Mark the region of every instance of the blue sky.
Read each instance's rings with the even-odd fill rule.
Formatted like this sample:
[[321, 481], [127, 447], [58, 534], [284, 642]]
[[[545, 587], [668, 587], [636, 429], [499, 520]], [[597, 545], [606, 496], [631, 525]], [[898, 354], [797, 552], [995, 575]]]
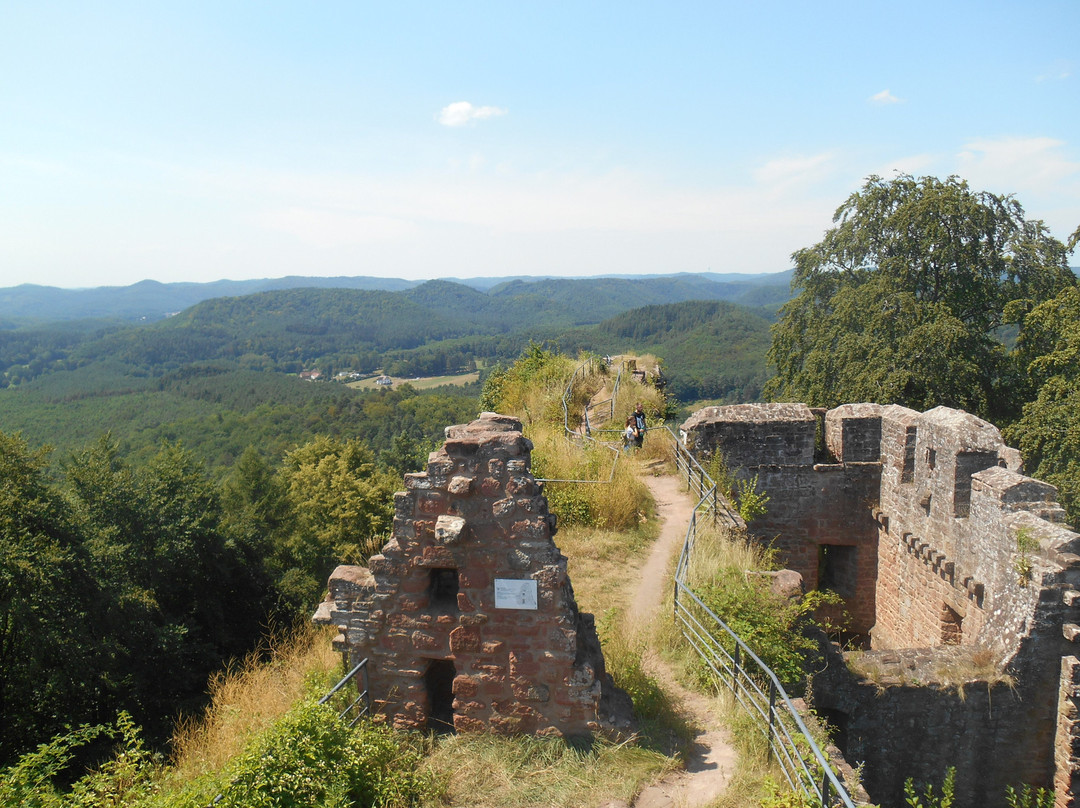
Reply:
[[1080, 4], [1077, 0], [882, 2], [597, 3], [135, 2], [4, 2], [0, 2], [0, 287], [27, 282], [69, 287], [124, 285], [144, 279], [201, 281], [304, 275], [370, 275], [408, 278], [698, 272], [778, 272], [790, 267], [790, 253], [819, 240], [837, 206], [871, 174], [961, 175], [976, 189], [1016, 194], [1030, 218], [1042, 219], [1063, 240], [1080, 224]]

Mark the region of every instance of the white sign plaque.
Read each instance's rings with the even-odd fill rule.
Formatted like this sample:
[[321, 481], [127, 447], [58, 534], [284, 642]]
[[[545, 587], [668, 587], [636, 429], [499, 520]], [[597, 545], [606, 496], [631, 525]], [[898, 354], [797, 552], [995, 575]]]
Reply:
[[534, 610], [538, 609], [537, 581], [529, 579], [502, 579], [496, 578], [494, 582], [495, 592], [495, 607], [499, 609], [519, 609]]

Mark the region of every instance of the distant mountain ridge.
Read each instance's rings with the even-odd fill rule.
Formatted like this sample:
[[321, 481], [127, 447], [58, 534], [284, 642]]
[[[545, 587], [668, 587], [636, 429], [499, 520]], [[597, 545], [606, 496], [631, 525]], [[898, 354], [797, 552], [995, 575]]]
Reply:
[[559, 301], [565, 304], [580, 304], [581, 291], [601, 289], [618, 297], [620, 302], [609, 301], [608, 315], [640, 305], [695, 299], [718, 299], [764, 306], [789, 296], [790, 271], [777, 273], [750, 275], [708, 273], [636, 276], [614, 275], [574, 278], [547, 276], [510, 276], [498, 278], [452, 279], [420, 281], [364, 276], [318, 277], [287, 276], [282, 278], [202, 283], [164, 283], [148, 280], [127, 286], [68, 289], [30, 284], [0, 288], [0, 329], [34, 321], [53, 321], [86, 319], [159, 320], [214, 298], [246, 296], [263, 292], [297, 289], [342, 289], [412, 293], [421, 305], [451, 301], [437, 301], [439, 297], [455, 298], [460, 307], [482, 311], [491, 302], [488, 296], [505, 300], [518, 297], [521, 305]]

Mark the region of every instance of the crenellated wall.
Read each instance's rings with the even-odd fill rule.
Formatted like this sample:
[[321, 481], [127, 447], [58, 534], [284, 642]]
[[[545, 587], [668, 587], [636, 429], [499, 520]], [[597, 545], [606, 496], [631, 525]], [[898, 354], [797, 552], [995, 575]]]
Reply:
[[621, 699], [605, 669], [592, 615], [579, 613], [563, 557], [552, 539], [555, 525], [540, 484], [530, 474], [531, 443], [523, 436], [517, 419], [485, 412], [472, 423], [447, 428], [445, 446], [430, 456], [426, 472], [405, 475], [406, 491], [396, 494], [393, 537], [365, 567], [338, 567], [329, 580], [329, 596], [314, 619], [340, 627], [336, 645], [355, 662], [368, 657], [371, 693], [377, 710], [400, 727], [490, 731], [503, 734], [584, 735], [625, 722], [611, 713]]
[[[1049, 787], [1057, 779], [1059, 805], [1073, 805], [1072, 782], [1080, 768], [1078, 756], [1077, 693], [1080, 681], [1073, 642], [1080, 634], [1080, 537], [1066, 526], [1054, 487], [1022, 475], [1020, 453], [1004, 444], [997, 427], [967, 413], [941, 406], [923, 413], [894, 405], [852, 404], [821, 412], [796, 403], [704, 408], [683, 425], [688, 445], [703, 457], [720, 451], [737, 477], [756, 480], [770, 498], [768, 515], [751, 526], [754, 534], [783, 548], [783, 563], [803, 574], [808, 587], [822, 586], [843, 594], [853, 615], [852, 628], [869, 637], [863, 663], [891, 670], [885, 688], [841, 682], [835, 669], [815, 679], [815, 703], [843, 724], [848, 750], [867, 762], [870, 795], [887, 805], [902, 803], [902, 781], [925, 770], [929, 759], [975, 767], [959, 775], [963, 805], [1004, 804], [1004, 785], [1026, 782]], [[958, 664], [953, 647], [972, 658], [986, 655], [1014, 684], [994, 699], [966, 701], [958, 691], [934, 682]], [[920, 649], [918, 676], [905, 672], [904, 649]]]

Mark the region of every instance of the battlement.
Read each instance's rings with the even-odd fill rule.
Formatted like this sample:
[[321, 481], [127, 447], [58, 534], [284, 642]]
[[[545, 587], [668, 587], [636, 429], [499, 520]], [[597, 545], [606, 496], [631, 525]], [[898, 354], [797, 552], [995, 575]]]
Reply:
[[[751, 525], [752, 533], [780, 548], [784, 565], [801, 573], [808, 588], [828, 588], [844, 597], [856, 631], [872, 654], [910, 653], [953, 666], [956, 646], [989, 658], [1015, 681], [1015, 689], [994, 696], [994, 719], [988, 724], [967, 706], [951, 706], [939, 751], [976, 729], [988, 737], [973, 760], [973, 770], [1004, 771], [1002, 783], [1030, 782], [1051, 785], [1056, 770], [1059, 792], [1067, 791], [1080, 763], [1071, 746], [1080, 733], [1076, 725], [1078, 679], [1075, 644], [1080, 632], [1080, 536], [1066, 525], [1055, 486], [1023, 475], [1020, 453], [1005, 443], [997, 427], [969, 413], [942, 406], [921, 413], [904, 407], [863, 403], [816, 411], [800, 404], [749, 404], [701, 409], [683, 424], [687, 445], [703, 457], [719, 452], [737, 479], [755, 479], [770, 498], [768, 514]], [[815, 683], [815, 702], [844, 716], [850, 738], [863, 721], [866, 745], [851, 744], [852, 759], [880, 758], [874, 777], [900, 777], [904, 762], [914, 771], [930, 769], [928, 741], [917, 695], [882, 699], [840, 683], [832, 670]], [[897, 729], [906, 723], [920, 729], [913, 735]], [[892, 748], [894, 759], [873, 749]], [[1052, 738], [1059, 733], [1056, 763]], [[1009, 760], [996, 758], [1008, 748]], [[896, 712], [886, 721], [885, 707]]]

